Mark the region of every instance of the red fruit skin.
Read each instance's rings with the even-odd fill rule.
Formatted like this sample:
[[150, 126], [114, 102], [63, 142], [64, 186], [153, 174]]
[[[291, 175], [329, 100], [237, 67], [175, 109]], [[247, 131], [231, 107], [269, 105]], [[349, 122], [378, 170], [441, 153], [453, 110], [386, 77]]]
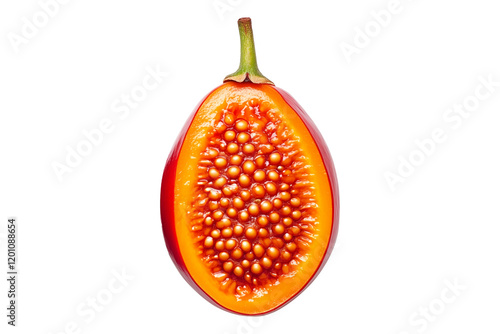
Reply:
[[[160, 199], [160, 210], [164, 237], [169, 254], [177, 269], [189, 285], [205, 299], [212, 304], [224, 310], [235, 314], [248, 316], [248, 314], [244, 314], [227, 308], [219, 304], [198, 285], [191, 276], [181, 255], [180, 246], [176, 237], [174, 211], [174, 186], [176, 175], [178, 157], [186, 135], [200, 107], [212, 92], [220, 88], [218, 87], [204, 97], [198, 105], [188, 119], [180, 133], [168, 158], [164, 172], [162, 181]], [[256, 316], [265, 315], [276, 311], [288, 304], [307, 288], [314, 280], [323, 268], [331, 254], [338, 234], [339, 222], [339, 199], [338, 182], [332, 158], [327, 146], [321, 134], [311, 119], [304, 110], [292, 96], [285, 91], [277, 87], [272, 86], [282, 97], [287, 104], [296, 112], [307, 128], [313, 138], [320, 153], [330, 181], [330, 187], [332, 195], [333, 225], [328, 246], [316, 271], [302, 289], [282, 304], [266, 312], [251, 315]]]
[[338, 181], [331, 155], [327, 145], [323, 137], [312, 120], [305, 111], [291, 95], [282, 89], [274, 86], [273, 87], [282, 97], [285, 101], [299, 116], [306, 126], [314, 140], [319, 151], [322, 157], [323, 163], [329, 176], [331, 193], [332, 193], [333, 225], [328, 248], [318, 269], [311, 279], [304, 287], [302, 291], [313, 281], [322, 269], [327, 261], [334, 247], [338, 233], [339, 225], [339, 209], [340, 205]]
[[187, 120], [178, 136], [167, 160], [162, 180], [160, 199], [160, 211], [162, 223], [163, 233], [168, 252], [178, 271], [190, 286], [208, 301], [214, 305], [227, 311], [232, 311], [223, 307], [214, 300], [199, 287], [188, 272], [186, 265], [181, 255], [179, 244], [176, 235], [175, 227], [174, 204], [174, 186], [176, 177], [177, 163], [180, 152], [186, 135], [200, 107], [216, 88], [201, 100]]

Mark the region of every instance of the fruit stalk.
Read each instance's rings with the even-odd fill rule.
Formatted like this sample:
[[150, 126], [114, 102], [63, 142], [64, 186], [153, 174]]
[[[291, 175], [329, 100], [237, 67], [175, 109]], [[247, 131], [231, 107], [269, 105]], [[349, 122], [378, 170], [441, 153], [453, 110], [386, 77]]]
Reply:
[[268, 79], [262, 74], [258, 68], [257, 63], [253, 34], [251, 20], [250, 18], [240, 18], [238, 21], [238, 26], [239, 30], [241, 47], [240, 60], [240, 64], [237, 71], [225, 77], [224, 82], [231, 81], [240, 82], [251, 82], [257, 84], [269, 84], [274, 85], [273, 82]]

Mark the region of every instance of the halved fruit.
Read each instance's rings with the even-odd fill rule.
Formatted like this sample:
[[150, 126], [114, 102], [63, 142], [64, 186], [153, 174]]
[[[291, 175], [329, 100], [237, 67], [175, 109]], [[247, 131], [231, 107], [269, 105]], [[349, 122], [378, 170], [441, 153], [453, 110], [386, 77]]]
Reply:
[[163, 178], [161, 193], [161, 212], [164, 234], [168, 250], [179, 271], [190, 285], [210, 302], [230, 312], [248, 315], [257, 315], [272, 312], [288, 303], [309, 285], [323, 267], [333, 248], [338, 229], [339, 202], [337, 180], [331, 156], [322, 137], [306, 113], [290, 95], [275, 86], [259, 72], [256, 62], [250, 18], [238, 20], [242, 45], [242, 55], [239, 71], [225, 78], [225, 83], [210, 93], [195, 110], [182, 131], [168, 159]]

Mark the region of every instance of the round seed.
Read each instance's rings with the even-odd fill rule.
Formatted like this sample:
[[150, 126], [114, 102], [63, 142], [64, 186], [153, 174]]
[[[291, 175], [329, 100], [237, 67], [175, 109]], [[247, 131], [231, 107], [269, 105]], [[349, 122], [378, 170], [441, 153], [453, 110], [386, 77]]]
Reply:
[[290, 186], [287, 184], [284, 183], [280, 185], [279, 190], [281, 191], [285, 191], [289, 190]]
[[283, 203], [279, 198], [275, 198], [273, 201], [273, 205], [276, 209], [280, 209], [283, 205]]
[[248, 154], [246, 155], [250, 155], [254, 153], [255, 151], [255, 147], [251, 144], [245, 144], [242, 149], [243, 153]]
[[209, 226], [213, 224], [213, 222], [214, 222], [212, 217], [206, 217], [204, 221], [205, 225]]
[[233, 206], [237, 209], [243, 209], [245, 205], [244, 201], [241, 198], [237, 197], [233, 199]]
[[258, 170], [254, 173], [253, 177], [256, 182], [261, 182], [265, 180], [265, 172], [262, 170]]
[[257, 216], [259, 213], [259, 206], [256, 204], [255, 203], [251, 204], [248, 208], [248, 212], [253, 216]]
[[249, 191], [245, 190], [241, 191], [240, 195], [241, 197], [244, 201], [248, 201], [251, 197], [251, 195]]
[[221, 206], [225, 208], [226, 207], [229, 205], [229, 199], [226, 198], [222, 198], [219, 202]]
[[260, 262], [261, 262], [261, 264], [264, 268], [269, 269], [272, 265], [272, 260], [267, 257], [263, 257]]
[[214, 168], [210, 168], [209, 171], [209, 176], [213, 179], [215, 179], [220, 176], [220, 174], [218, 170]]
[[245, 252], [249, 252], [251, 249], [251, 243], [249, 241], [245, 240], [241, 242], [241, 249]]
[[251, 180], [250, 179], [246, 174], [241, 174], [239, 178], [239, 182], [242, 187], [247, 187], [251, 184]]
[[220, 169], [226, 167], [227, 163], [227, 162], [226, 158], [223, 157], [219, 157], [215, 159], [214, 165], [218, 168]]
[[215, 247], [217, 250], [222, 251], [224, 248], [224, 242], [220, 240], [216, 242]]
[[256, 275], [258, 275], [262, 273], [262, 268], [260, 264], [256, 263], [254, 263], [251, 267], [251, 272]]
[[231, 254], [231, 257], [236, 260], [239, 260], [243, 255], [243, 253], [241, 249], [237, 248], [236, 249], [235, 248]]
[[290, 233], [286, 233], [283, 235], [283, 239], [286, 241], [291, 241], [293, 237]]
[[245, 259], [245, 260], [242, 261], [241, 264], [244, 268], [246, 268], [250, 267], [250, 263], [249, 261]]
[[290, 200], [291, 196], [290, 193], [285, 191], [286, 192], [282, 192], [279, 194], [280, 198], [284, 201], [286, 201]]
[[241, 172], [240, 168], [236, 166], [231, 166], [227, 171], [228, 176], [233, 179], [238, 177], [239, 176]]
[[223, 194], [226, 196], [230, 196], [232, 195], [232, 191], [231, 191], [230, 187], [226, 186], [222, 189]]
[[279, 250], [277, 248], [273, 247], [269, 247], [266, 252], [267, 255], [272, 259], [277, 259], [279, 256]]
[[296, 250], [297, 246], [296, 244], [292, 242], [293, 243], [289, 243], [286, 245], [286, 249], [290, 252], [292, 253]]
[[258, 225], [264, 227], [268, 225], [268, 218], [265, 216], [260, 216], [257, 220]]
[[224, 263], [223, 266], [224, 271], [229, 272], [231, 272], [233, 269], [234, 264], [231, 262], [228, 261]]
[[212, 230], [210, 235], [211, 235], [212, 238], [215, 239], [219, 238], [221, 235], [220, 231], [217, 229], [213, 230]]
[[282, 257], [285, 261], [289, 261], [290, 260], [292, 255], [291, 254], [291, 253], [285, 250], [286, 251], [282, 251], [281, 255]]
[[218, 151], [216, 149], [210, 148], [207, 152], [208, 157], [210, 158], [214, 158], [218, 155]]
[[277, 212], [273, 212], [269, 215], [269, 219], [272, 223], [276, 223], [280, 221], [280, 216]]
[[224, 228], [222, 231], [222, 236], [226, 238], [230, 238], [232, 236], [233, 232], [231, 228]]
[[255, 244], [253, 248], [253, 253], [254, 253], [256, 257], [260, 258], [264, 254], [265, 250], [263, 246], [259, 244]]
[[233, 114], [229, 113], [225, 115], [224, 121], [227, 125], [231, 125], [234, 124], [235, 120], [235, 118]]
[[236, 209], [232, 208], [228, 208], [226, 211], [226, 213], [230, 218], [234, 218], [236, 217], [238, 213]]
[[238, 134], [237, 139], [238, 143], [243, 144], [249, 141], [250, 139], [250, 137], [248, 133], [242, 132]]
[[266, 191], [267, 191], [269, 195], [273, 196], [274, 195], [277, 193], [277, 188], [275, 184], [271, 182], [269, 182], [265, 184]]
[[252, 190], [253, 195], [257, 198], [262, 198], [264, 197], [266, 192], [265, 191], [264, 187], [261, 185], [257, 185], [253, 187]]
[[214, 243], [214, 241], [212, 237], [209, 236], [205, 238], [204, 245], [206, 248], [210, 248], [213, 247]]
[[225, 248], [229, 250], [231, 250], [235, 248], [237, 244], [236, 240], [232, 239], [230, 239], [226, 241]]
[[290, 217], [286, 217], [284, 218], [283, 219], [283, 224], [286, 226], [291, 226], [292, 222], [293, 222], [291, 218]]
[[254, 239], [257, 235], [257, 231], [253, 228], [248, 228], [245, 232], [245, 236], [249, 239]]
[[246, 211], [240, 211], [238, 215], [238, 217], [241, 222], [245, 222], [249, 220], [250, 218], [249, 213]]
[[298, 207], [301, 203], [300, 198], [296, 197], [290, 199], [290, 204], [294, 207]]
[[219, 177], [218, 179], [214, 181], [214, 186], [217, 188], [222, 188], [227, 182], [226, 178], [222, 177]]
[[230, 141], [234, 140], [235, 136], [236, 138], [236, 133], [233, 131], [231, 130], [229, 130], [224, 133], [224, 138], [226, 141]]
[[260, 208], [263, 213], [268, 213], [272, 210], [273, 206], [270, 201], [266, 200], [265, 200], [260, 203]]
[[220, 191], [216, 190], [211, 190], [209, 193], [208, 197], [213, 200], [218, 200], [222, 197], [222, 193]]
[[270, 181], [274, 181], [275, 182], [279, 180], [279, 173], [273, 170], [272, 170], [270, 171], [269, 171], [267, 176]]
[[241, 119], [236, 121], [235, 127], [237, 131], [246, 131], [248, 128], [248, 122], [245, 120]]
[[273, 153], [272, 152], [269, 156], [269, 162], [272, 164], [276, 165], [280, 163], [281, 161], [281, 154], [277, 152]]
[[241, 277], [243, 275], [244, 271], [242, 267], [238, 266], [236, 266], [233, 271], [233, 272], [236, 276]]
[[300, 219], [301, 215], [301, 212], [297, 210], [296, 210], [292, 212], [292, 217], [295, 221], [296, 220]]
[[218, 210], [219, 211], [215, 211], [212, 215], [213, 219], [216, 221], [218, 221], [222, 219], [224, 214], [223, 213], [222, 211]]
[[268, 236], [269, 234], [268, 230], [263, 228], [260, 228], [259, 231], [259, 237], [264, 238]]
[[258, 168], [261, 168], [265, 166], [265, 161], [266, 161], [264, 156], [258, 156], [255, 160], [255, 162]]
[[250, 175], [251, 174], [255, 171], [256, 168], [254, 163], [252, 161], [248, 160], [243, 163], [243, 170], [245, 173]]
[[239, 155], [232, 155], [230, 159], [230, 163], [233, 165], [240, 165], [242, 163], [243, 159], [243, 157]]
[[243, 233], [243, 226], [238, 224], [239, 225], [235, 225], [233, 229], [233, 232], [235, 236], [241, 236]]
[[284, 206], [280, 211], [280, 212], [283, 216], [287, 216], [291, 214], [292, 211], [290, 207], [288, 206]]
[[284, 233], [285, 229], [283, 224], [275, 224], [277, 225], [273, 226], [273, 232], [278, 235], [280, 235]]
[[231, 143], [227, 145], [226, 151], [231, 154], [234, 154], [238, 152], [239, 150], [239, 146], [235, 143]]
[[230, 256], [229, 257], [229, 253], [225, 252], [220, 252], [218, 256], [219, 260], [224, 261], [228, 260]]

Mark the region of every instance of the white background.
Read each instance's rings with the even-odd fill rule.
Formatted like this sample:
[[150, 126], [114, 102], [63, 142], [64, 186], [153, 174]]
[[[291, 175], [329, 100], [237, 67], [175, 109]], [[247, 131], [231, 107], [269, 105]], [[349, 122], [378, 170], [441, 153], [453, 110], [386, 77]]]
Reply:
[[[500, 82], [499, 5], [491, 0], [457, 1], [401, 0], [399, 12], [348, 60], [340, 49], [343, 42], [353, 45], [357, 29], [377, 28], [370, 13], [388, 8], [389, 1], [282, 1], [222, 0], [229, 8], [218, 14], [213, 1], [120, 1], [74, 0], [62, 5], [48, 23], [15, 50], [8, 37], [21, 34], [24, 23], [42, 10], [36, 0], [3, 1], [0, 6], [0, 217], [1, 267], [4, 274], [6, 218], [12, 215], [18, 217], [20, 234], [19, 327], [6, 326], [6, 280], [0, 283], [1, 333], [385, 333], [498, 333], [500, 305], [499, 236], [500, 231], [499, 86], [460, 125], [443, 120], [447, 110], [473, 96], [482, 76]], [[340, 229], [337, 244], [327, 265], [314, 283], [292, 303], [276, 313], [252, 321], [220, 310], [203, 300], [178, 274], [164, 245], [159, 214], [160, 184], [165, 161], [179, 130], [199, 100], [238, 67], [239, 47], [236, 19], [249, 15], [253, 20], [260, 70], [280, 87], [291, 93], [316, 122], [331, 150], [339, 180], [341, 204]], [[82, 162], [59, 181], [51, 165], [55, 162], [64, 163], [68, 146], [74, 148], [85, 138], [82, 131], [94, 129], [107, 117], [115, 126]], [[429, 138], [436, 127], [443, 130], [447, 138], [392, 190], [384, 175], [388, 172], [397, 173], [400, 155], [407, 160], [418, 148], [414, 141]], [[124, 120], [111, 110], [112, 103], [142, 83], [148, 66], [170, 73]], [[76, 311], [92, 297], [105, 296], [114, 271], [125, 270], [132, 278], [92, 320]], [[447, 281], [462, 286], [456, 296], [447, 289]], [[429, 308], [429, 320], [419, 314]], [[79, 330], [64, 330], [74, 322]], [[440, 295], [447, 292], [446, 304]]]

